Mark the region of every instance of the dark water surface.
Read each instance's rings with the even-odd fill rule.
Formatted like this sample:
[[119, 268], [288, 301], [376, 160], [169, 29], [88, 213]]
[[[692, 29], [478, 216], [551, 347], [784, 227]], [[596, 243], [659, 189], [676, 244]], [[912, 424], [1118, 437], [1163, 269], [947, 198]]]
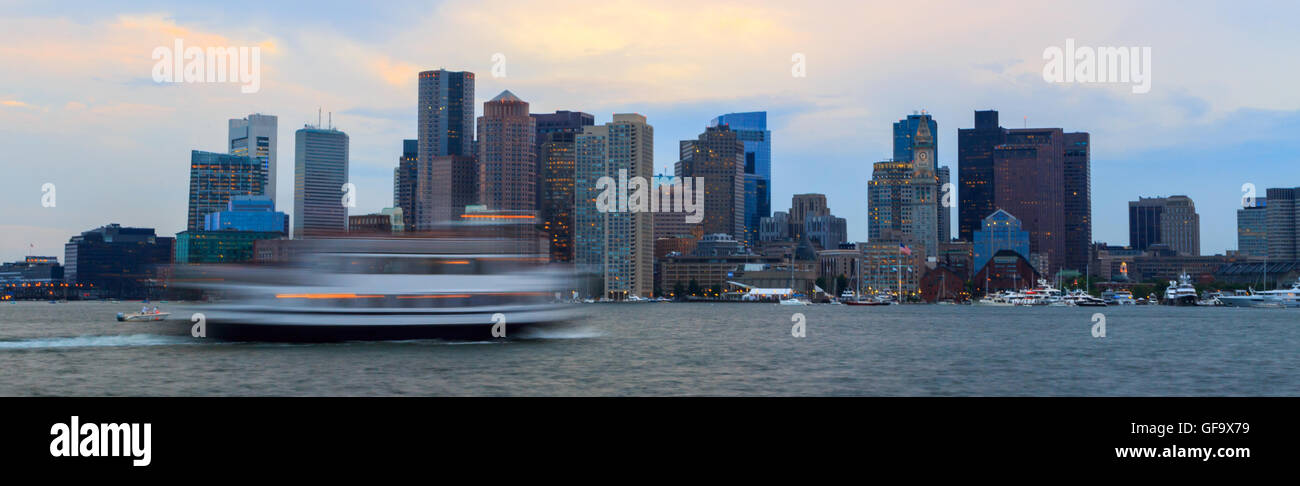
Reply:
[[[116, 312], [139, 310], [139, 303], [0, 304], [0, 395], [130, 395], [936, 395], [1300, 395], [1300, 309], [1264, 309], [1139, 307], [1075, 308], [1007, 308], [919, 305], [879, 307], [819, 306], [796, 307], [767, 304], [598, 304], [581, 306], [590, 315], [573, 328], [532, 339], [473, 343], [413, 342], [306, 345], [226, 343], [161, 333], [157, 323], [120, 323], [113, 320]], [[1092, 337], [1092, 315], [1100, 311], [1106, 316], [1106, 338]], [[791, 337], [792, 314], [806, 316], [807, 337]]]

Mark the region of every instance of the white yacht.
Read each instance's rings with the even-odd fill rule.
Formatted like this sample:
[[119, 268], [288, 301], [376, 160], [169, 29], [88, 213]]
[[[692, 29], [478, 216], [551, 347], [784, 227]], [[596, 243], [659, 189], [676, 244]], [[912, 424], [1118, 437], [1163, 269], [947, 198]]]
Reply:
[[1222, 295], [1217, 299], [1225, 306], [1238, 307], [1300, 307], [1300, 279], [1288, 289], [1282, 289], [1259, 291], [1237, 291], [1234, 296]]
[[1093, 296], [1081, 289], [1076, 289], [1064, 295], [1063, 300], [1073, 306], [1096, 307], [1103, 307], [1107, 305], [1104, 300]]
[[1194, 306], [1197, 302], [1197, 293], [1194, 286], [1192, 285], [1190, 276], [1183, 272], [1179, 277], [1178, 281], [1170, 281], [1169, 285], [1166, 289], [1162, 303], [1166, 305], [1183, 306]]
[[1027, 306], [1038, 305], [1049, 305], [1061, 302], [1062, 298], [1062, 294], [1061, 290], [1054, 288], [1044, 279], [1039, 279], [1036, 287], [1024, 291], [1021, 297], [1015, 301], [1015, 305], [1023, 305]]

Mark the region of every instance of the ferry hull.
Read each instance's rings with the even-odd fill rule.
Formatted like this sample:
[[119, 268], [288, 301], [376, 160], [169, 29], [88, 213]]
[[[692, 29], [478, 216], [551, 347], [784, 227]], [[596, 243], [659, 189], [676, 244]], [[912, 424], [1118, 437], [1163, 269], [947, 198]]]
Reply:
[[443, 340], [484, 341], [496, 339], [511, 339], [537, 337], [537, 332], [552, 329], [560, 329], [569, 325], [568, 321], [505, 324], [505, 335], [500, 337], [492, 336], [492, 324], [464, 324], [400, 325], [330, 325], [326, 326], [244, 323], [230, 323], [208, 322], [205, 337], [224, 341], [310, 343], [358, 341], [388, 341], [436, 339]]

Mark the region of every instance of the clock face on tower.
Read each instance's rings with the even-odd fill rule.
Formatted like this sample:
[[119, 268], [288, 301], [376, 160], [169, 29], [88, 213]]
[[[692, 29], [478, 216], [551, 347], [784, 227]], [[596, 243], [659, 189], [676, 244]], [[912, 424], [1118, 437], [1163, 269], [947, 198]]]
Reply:
[[918, 159], [923, 162], [929, 161], [928, 160], [928, 152], [924, 151], [922, 151], [918, 153]]

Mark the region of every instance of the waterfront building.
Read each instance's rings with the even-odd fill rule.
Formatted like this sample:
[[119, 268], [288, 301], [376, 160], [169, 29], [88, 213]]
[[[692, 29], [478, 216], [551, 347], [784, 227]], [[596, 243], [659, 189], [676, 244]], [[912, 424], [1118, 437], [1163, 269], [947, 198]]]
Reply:
[[295, 132], [295, 162], [293, 234], [294, 238], [345, 232], [347, 223], [347, 208], [344, 204], [345, 187], [348, 182], [349, 158], [349, 138], [347, 134], [334, 128], [321, 128], [308, 125]]
[[984, 293], [986, 289], [990, 293], [1005, 290], [1021, 290], [1033, 287], [1041, 275], [1025, 257], [1012, 249], [998, 251], [975, 275], [972, 281], [977, 293]]
[[478, 118], [478, 138], [477, 142], [479, 189], [479, 202], [491, 210], [514, 211], [535, 211], [537, 207], [536, 121], [529, 115], [529, 104], [506, 89], [483, 105], [483, 115]]
[[974, 242], [972, 246], [973, 256], [973, 269], [977, 272], [981, 269], [998, 253], [1004, 250], [1012, 250], [1029, 261], [1030, 255], [1030, 236], [1028, 232], [1023, 230], [1020, 220], [1006, 211], [999, 209], [984, 219], [981, 230], [974, 232]]
[[159, 267], [169, 264], [173, 259], [174, 238], [156, 236], [154, 229], [123, 227], [115, 223], [74, 235], [65, 245], [64, 266], [65, 281], [80, 284], [102, 297], [131, 298], [147, 297], [157, 280]]
[[595, 275], [600, 281], [600, 296], [620, 300], [632, 296], [649, 297], [653, 295], [654, 245], [653, 214], [648, 212], [633, 212], [624, 208], [609, 212], [598, 211], [596, 204], [598, 193], [597, 182], [602, 176], [614, 179], [640, 177], [649, 182], [654, 176], [653, 143], [653, 128], [641, 114], [614, 114], [612, 122], [587, 127], [575, 137], [575, 262], [582, 271]]
[[64, 268], [59, 264], [57, 256], [27, 256], [24, 260], [0, 264], [0, 284], [62, 283], [64, 276]]
[[228, 150], [231, 155], [250, 157], [259, 161], [266, 176], [263, 195], [269, 196], [274, 202], [276, 195], [277, 175], [278, 122], [276, 116], [255, 113], [241, 119], [228, 119]]

